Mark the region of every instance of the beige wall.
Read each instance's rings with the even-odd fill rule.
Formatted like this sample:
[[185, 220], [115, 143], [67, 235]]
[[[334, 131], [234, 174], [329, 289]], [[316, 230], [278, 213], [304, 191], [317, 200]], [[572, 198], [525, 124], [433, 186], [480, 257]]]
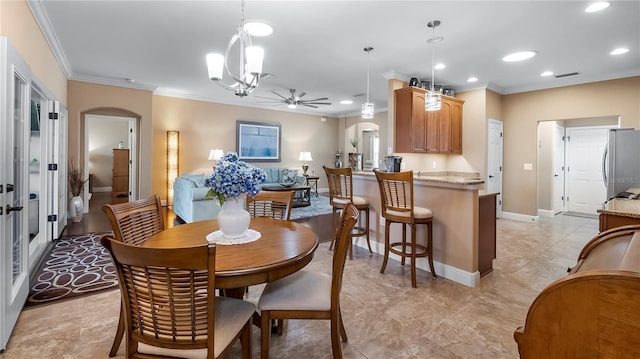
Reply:
[[160, 96], [154, 96], [153, 105], [153, 161], [152, 192], [160, 194], [162, 198], [166, 198], [166, 131], [175, 130], [180, 132], [179, 159], [180, 173], [211, 171], [213, 163], [207, 159], [209, 150], [213, 148], [221, 148], [226, 151], [236, 151], [236, 120], [281, 123], [281, 162], [256, 162], [252, 164], [261, 167], [284, 167], [301, 169], [302, 164], [298, 159], [299, 153], [305, 149], [311, 152], [313, 160], [309, 165], [309, 173], [313, 169], [320, 178], [319, 187], [326, 187], [326, 180], [322, 172], [322, 165], [333, 166], [335, 151], [338, 147], [338, 119], [326, 117], [324, 121], [318, 116], [289, 112], [251, 108]]
[[54, 97], [64, 105], [67, 106], [67, 81], [65, 76], [25, 1], [0, 1], [0, 34], [8, 38], [11, 43], [25, 60], [36, 78], [36, 84], [40, 87], [50, 91]]
[[76, 81], [69, 81], [68, 90], [69, 102], [68, 106], [69, 114], [69, 125], [68, 129], [69, 139], [69, 157], [84, 161], [84, 113], [106, 115], [132, 117], [138, 118], [138, 189], [139, 197], [143, 198], [151, 195], [152, 159], [152, 108], [153, 92], [111, 86], [94, 84]]
[[536, 137], [538, 121], [614, 116], [621, 116], [621, 127], [640, 128], [640, 77], [635, 77], [552, 89], [508, 95], [502, 97], [502, 113], [504, 124], [504, 161], [503, 184], [503, 211], [534, 216], [537, 212], [537, 178], [537, 170], [534, 166], [534, 171], [523, 171], [523, 163], [536, 163]]

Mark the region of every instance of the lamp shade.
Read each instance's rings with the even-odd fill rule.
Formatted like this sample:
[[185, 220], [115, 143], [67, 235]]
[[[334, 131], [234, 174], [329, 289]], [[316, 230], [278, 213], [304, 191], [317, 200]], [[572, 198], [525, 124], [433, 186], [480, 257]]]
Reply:
[[209, 78], [212, 80], [217, 81], [221, 80], [223, 75], [224, 57], [222, 54], [211, 53], [206, 56], [206, 60], [208, 69]]
[[211, 149], [209, 153], [208, 160], [216, 161], [220, 159], [224, 156], [224, 153], [222, 149]]
[[299, 159], [299, 161], [303, 161], [305, 162], [312, 161], [312, 157], [310, 152], [306, 151], [302, 151], [304, 152], [300, 152]]

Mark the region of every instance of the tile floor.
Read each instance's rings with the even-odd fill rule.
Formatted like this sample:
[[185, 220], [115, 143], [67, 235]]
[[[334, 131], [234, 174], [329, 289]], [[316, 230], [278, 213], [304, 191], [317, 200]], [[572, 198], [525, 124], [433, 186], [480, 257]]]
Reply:
[[[409, 271], [392, 260], [385, 274], [380, 274], [381, 256], [370, 256], [366, 250], [356, 247], [353, 261], [347, 260], [342, 297], [343, 315], [349, 341], [343, 344], [344, 358], [493, 358], [519, 358], [512, 332], [524, 322], [529, 305], [540, 291], [551, 282], [566, 275], [567, 267], [574, 265], [578, 254], [584, 243], [597, 233], [597, 220], [559, 215], [551, 219], [541, 219], [538, 224], [498, 219], [497, 258], [494, 262], [494, 271], [482, 278], [479, 288], [469, 288], [443, 278], [433, 280], [428, 273], [419, 271], [418, 289], [411, 289]], [[119, 291], [111, 291], [70, 301], [23, 311], [2, 359], [27, 358], [107, 358], [118, 318]], [[283, 337], [272, 336], [271, 358], [331, 358], [328, 321], [291, 321]], [[327, 243], [322, 243], [308, 268], [325, 271], [330, 268], [330, 254]], [[254, 357], [259, 358], [259, 331], [254, 329]], [[261, 287], [250, 287], [249, 300], [256, 301], [261, 291]], [[124, 358], [124, 344], [116, 357]], [[236, 347], [230, 358], [240, 358]]]

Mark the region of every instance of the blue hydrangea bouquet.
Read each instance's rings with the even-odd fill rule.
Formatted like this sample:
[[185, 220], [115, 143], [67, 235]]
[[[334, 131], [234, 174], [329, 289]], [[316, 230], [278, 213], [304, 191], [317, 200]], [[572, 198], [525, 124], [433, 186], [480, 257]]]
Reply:
[[248, 164], [244, 161], [240, 161], [237, 153], [233, 152], [227, 152], [217, 163], [214, 172], [205, 179], [205, 186], [210, 187], [206, 197], [208, 198], [217, 197], [222, 206], [227, 199], [232, 199], [246, 193], [254, 197], [259, 191], [259, 185], [266, 181], [266, 175], [263, 169]]

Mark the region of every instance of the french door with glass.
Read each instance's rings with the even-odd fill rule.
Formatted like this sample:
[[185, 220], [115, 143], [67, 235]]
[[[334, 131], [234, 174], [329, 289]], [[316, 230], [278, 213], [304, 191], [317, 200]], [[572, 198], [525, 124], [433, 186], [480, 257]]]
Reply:
[[27, 223], [28, 185], [27, 134], [30, 116], [30, 74], [28, 66], [11, 46], [5, 38], [0, 38], [0, 58], [1, 63], [0, 91], [3, 111], [0, 115], [1, 137], [0, 154], [0, 243], [0, 301], [0, 350], [4, 350], [28, 294], [29, 268], [28, 262], [29, 248], [29, 239]]

